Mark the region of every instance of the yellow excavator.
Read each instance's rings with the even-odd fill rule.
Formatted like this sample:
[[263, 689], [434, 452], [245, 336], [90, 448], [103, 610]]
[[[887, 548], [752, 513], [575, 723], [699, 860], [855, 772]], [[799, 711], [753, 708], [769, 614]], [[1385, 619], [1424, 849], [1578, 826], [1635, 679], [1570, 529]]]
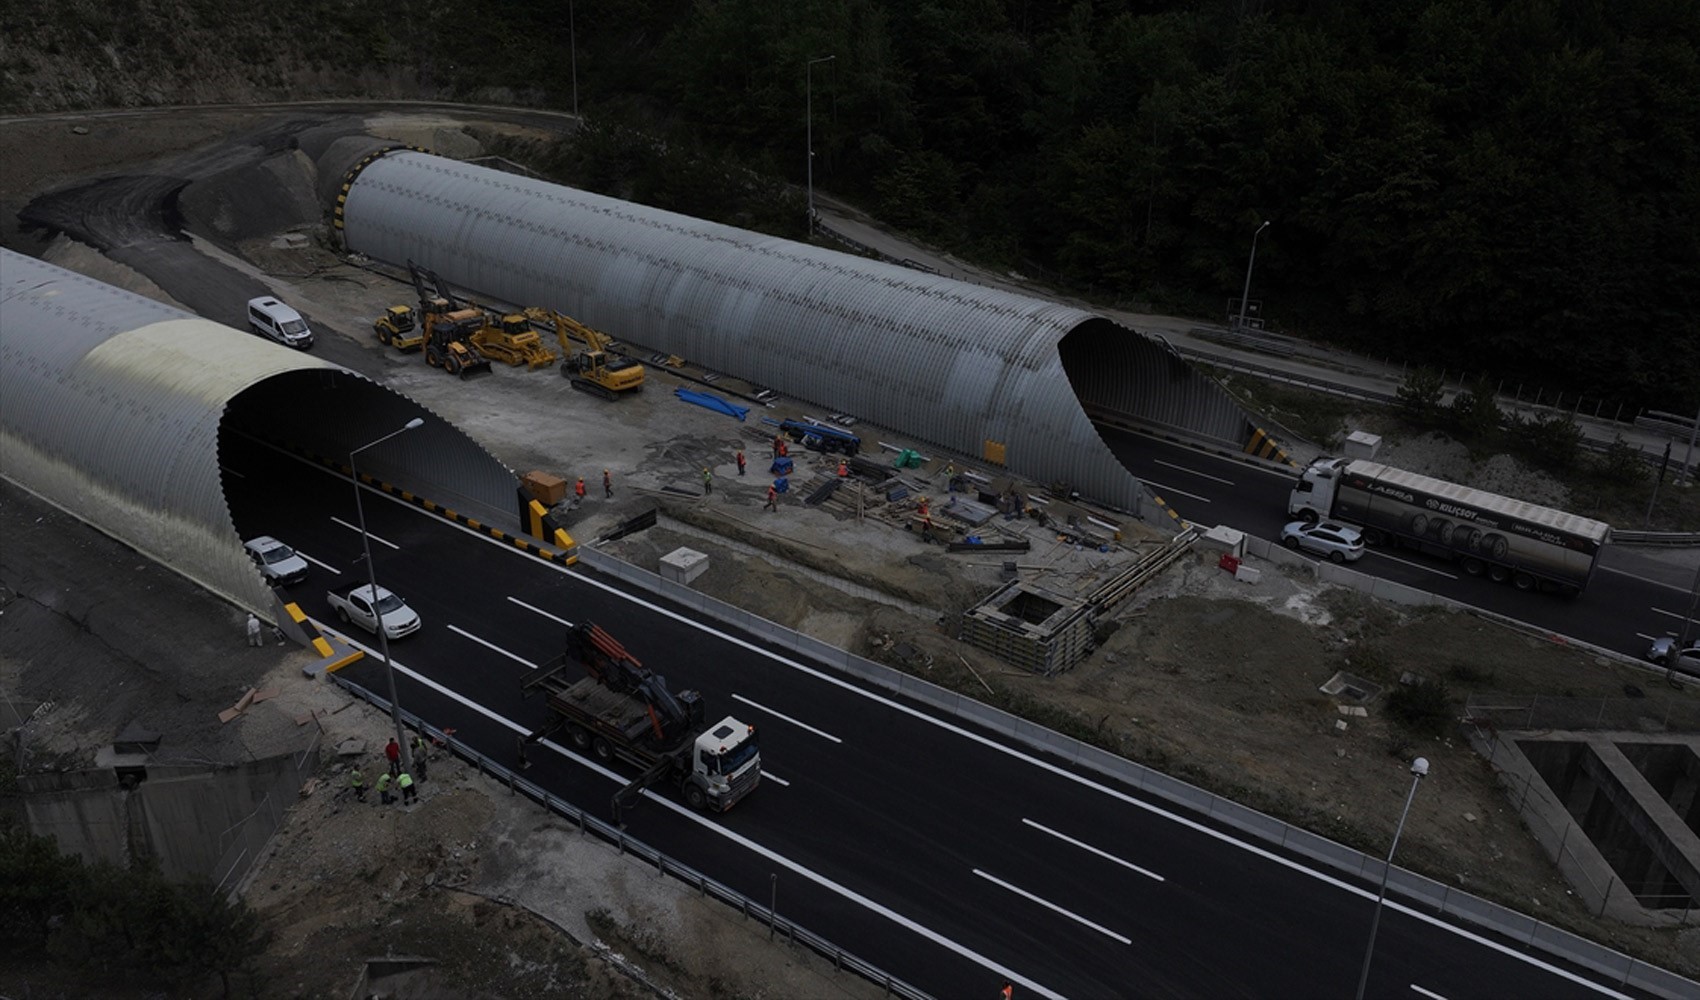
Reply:
[[529, 307], [522, 314], [533, 324], [552, 330], [566, 356], [562, 363], [562, 375], [570, 379], [574, 388], [612, 400], [642, 391], [645, 374], [643, 364], [613, 352], [614, 342], [608, 335], [557, 311], [540, 307]]
[[[472, 345], [472, 337], [486, 326], [487, 316], [482, 310], [465, 306], [448, 289], [435, 272], [417, 265], [410, 260], [407, 265], [420, 300], [425, 356], [427, 363], [433, 367], [440, 367], [464, 379], [491, 373], [491, 363]], [[435, 289], [434, 294], [426, 288], [427, 279]]]

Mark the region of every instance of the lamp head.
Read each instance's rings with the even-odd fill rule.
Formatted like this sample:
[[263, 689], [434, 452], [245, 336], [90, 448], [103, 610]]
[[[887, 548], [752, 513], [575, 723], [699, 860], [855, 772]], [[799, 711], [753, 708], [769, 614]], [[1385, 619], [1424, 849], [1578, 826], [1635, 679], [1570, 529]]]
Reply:
[[407, 422], [404, 426], [404, 430], [416, 429], [424, 424], [423, 418], [419, 417], [415, 417]]
[[1418, 757], [1411, 763], [1411, 773], [1420, 778], [1425, 777], [1429, 772], [1429, 762], [1424, 757]]

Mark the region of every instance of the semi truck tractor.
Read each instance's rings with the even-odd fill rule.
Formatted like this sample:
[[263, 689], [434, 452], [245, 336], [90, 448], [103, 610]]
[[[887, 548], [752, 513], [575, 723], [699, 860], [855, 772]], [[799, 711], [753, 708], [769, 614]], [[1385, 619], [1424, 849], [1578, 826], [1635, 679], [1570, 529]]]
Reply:
[[694, 808], [723, 813], [755, 789], [760, 780], [761, 764], [755, 728], [730, 716], [705, 727], [702, 696], [692, 689], [671, 694], [663, 677], [648, 670], [609, 634], [594, 624], [582, 623], [570, 627], [566, 653], [543, 666], [523, 683], [524, 692], [544, 691], [552, 718], [523, 739], [529, 744], [564, 730], [568, 743], [607, 765], [619, 760], [640, 770], [639, 776], [614, 796], [615, 815], [654, 782], [666, 781], [677, 786], [685, 802]]
[[1599, 521], [1369, 461], [1326, 457], [1313, 460], [1299, 475], [1288, 501], [1289, 516], [1307, 521], [1336, 520], [1360, 527], [1370, 545], [1400, 546], [1456, 561], [1466, 573], [1511, 583], [1518, 588], [1574, 595], [1585, 589], [1611, 533], [1609, 525]]

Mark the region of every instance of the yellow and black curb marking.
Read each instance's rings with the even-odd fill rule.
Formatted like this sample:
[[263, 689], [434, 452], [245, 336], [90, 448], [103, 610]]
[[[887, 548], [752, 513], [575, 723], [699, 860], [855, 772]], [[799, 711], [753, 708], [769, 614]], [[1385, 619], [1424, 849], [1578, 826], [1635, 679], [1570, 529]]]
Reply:
[[1157, 505], [1174, 520], [1179, 527], [1184, 528], [1190, 526], [1190, 522], [1186, 521], [1179, 513], [1160, 496], [1151, 491], [1150, 495]]
[[360, 159], [345, 172], [336, 200], [333, 216], [333, 228], [339, 232], [344, 229], [344, 217], [345, 205], [352, 185], [362, 171], [373, 162], [394, 151], [407, 150], [430, 154], [430, 150], [417, 146], [397, 144], [387, 146], [369, 153]]
[[331, 658], [337, 654], [332, 645], [309, 619], [296, 603], [279, 598], [282, 613], [278, 618], [279, 628], [301, 645], [310, 647], [322, 658]]
[[1244, 450], [1248, 454], [1261, 458], [1280, 462], [1296, 468], [1297, 464], [1279, 444], [1276, 439], [1261, 428], [1254, 428], [1254, 431]]
[[[544, 547], [523, 536], [512, 534], [502, 529], [482, 523], [476, 519], [362, 472], [359, 477], [361, 483], [374, 487], [439, 516], [463, 525], [546, 561], [574, 566], [578, 560], [578, 545], [567, 532], [558, 528], [553, 532], [554, 548]], [[334, 459], [303, 450], [299, 454], [345, 475], [350, 471], [348, 466]]]

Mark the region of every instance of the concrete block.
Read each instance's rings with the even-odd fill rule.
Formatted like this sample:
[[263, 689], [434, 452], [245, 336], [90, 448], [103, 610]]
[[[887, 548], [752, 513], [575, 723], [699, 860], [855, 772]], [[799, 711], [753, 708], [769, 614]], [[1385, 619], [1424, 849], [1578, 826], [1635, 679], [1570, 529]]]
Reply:
[[1246, 537], [1244, 533], [1236, 529], [1221, 525], [1210, 528], [1194, 543], [1201, 550], [1227, 552], [1238, 558], [1243, 558], [1245, 553]]
[[1369, 460], [1374, 459], [1379, 449], [1381, 442], [1380, 436], [1361, 431], [1354, 431], [1346, 437], [1342, 450], [1346, 458]]
[[662, 578], [682, 585], [688, 585], [709, 568], [708, 555], [681, 546], [660, 559], [659, 573]]
[[1237, 568], [1235, 574], [1236, 579], [1244, 583], [1253, 584], [1260, 582], [1261, 576], [1261, 570], [1242, 562]]

